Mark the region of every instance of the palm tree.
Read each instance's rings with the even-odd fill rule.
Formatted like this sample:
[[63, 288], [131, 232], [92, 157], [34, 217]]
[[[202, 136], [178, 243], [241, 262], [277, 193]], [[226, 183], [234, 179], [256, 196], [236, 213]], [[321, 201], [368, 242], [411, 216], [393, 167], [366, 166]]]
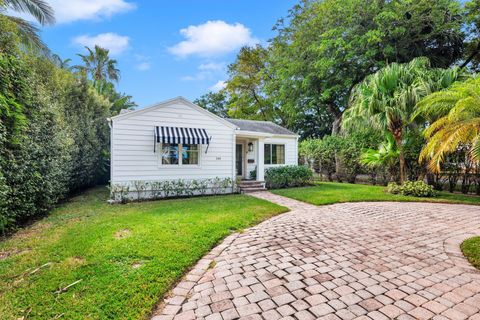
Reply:
[[377, 150], [373, 149], [365, 149], [361, 155], [360, 161], [362, 164], [372, 168], [382, 167], [386, 167], [392, 179], [394, 178], [395, 174], [393, 169], [399, 157], [399, 151], [396, 144], [395, 140], [391, 134], [386, 134], [386, 141], [382, 142]]
[[22, 41], [26, 46], [46, 52], [48, 52], [47, 48], [43, 43], [38, 35], [38, 28], [27, 21], [18, 17], [14, 17], [2, 14], [9, 9], [19, 12], [31, 14], [41, 25], [50, 25], [55, 23], [54, 11], [46, 0], [0, 0], [0, 14], [7, 19], [17, 27], [19, 35]]
[[368, 124], [392, 135], [399, 150], [400, 179], [403, 183], [406, 179], [404, 147], [404, 135], [409, 125], [417, 103], [425, 96], [434, 90], [448, 86], [459, 76], [456, 70], [446, 72], [436, 69], [431, 69], [427, 58], [417, 58], [408, 63], [402, 64], [393, 63], [369, 76], [353, 90], [349, 108], [344, 113], [343, 128], [355, 127]]
[[70, 66], [70, 62], [73, 61], [69, 58], [65, 59], [63, 59], [57, 54], [52, 54], [51, 59], [54, 64], [61, 69], [68, 70], [66, 71], [71, 71], [73, 67]]
[[472, 161], [480, 162], [480, 77], [475, 77], [462, 82], [456, 82], [448, 89], [430, 94], [418, 103], [418, 110], [414, 116], [421, 115], [430, 120], [432, 124], [424, 132], [427, 142], [420, 155], [420, 161], [428, 160], [430, 169], [435, 172], [439, 172], [442, 164], [444, 163], [446, 156], [466, 146], [470, 148], [469, 155]]
[[113, 84], [109, 82], [104, 82], [104, 84], [100, 87], [98, 92], [105, 97], [111, 102], [110, 110], [112, 115], [119, 114], [122, 109], [132, 109], [138, 105], [133, 101], [133, 97], [130, 95], [125, 95], [127, 94], [117, 92]]
[[88, 55], [77, 54], [83, 61], [84, 65], [74, 67], [81, 73], [86, 76], [90, 76], [92, 79], [95, 87], [98, 89], [102, 86], [104, 82], [113, 81], [117, 83], [120, 77], [120, 72], [117, 68], [117, 61], [114, 59], [110, 59], [109, 54], [109, 50], [100, 47], [96, 44], [93, 50], [88, 47], [84, 47], [88, 50]]

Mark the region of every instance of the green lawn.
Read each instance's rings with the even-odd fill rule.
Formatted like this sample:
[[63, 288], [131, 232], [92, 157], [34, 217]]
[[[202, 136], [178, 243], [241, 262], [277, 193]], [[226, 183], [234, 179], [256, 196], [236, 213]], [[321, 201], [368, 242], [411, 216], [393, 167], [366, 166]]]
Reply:
[[473, 237], [466, 240], [461, 244], [461, 249], [464, 254], [471, 264], [475, 267], [480, 270], [480, 236], [476, 236], [478, 237]]
[[385, 187], [381, 186], [376, 186], [356, 184], [322, 182], [314, 186], [306, 187], [274, 190], [271, 192], [287, 197], [317, 205], [323, 205], [341, 202], [376, 201], [412, 201], [429, 202], [458, 203], [480, 205], [480, 196], [471, 196], [460, 194], [454, 194], [446, 192], [439, 192], [438, 196], [430, 198], [422, 198], [407, 196], [395, 195], [384, 192]]
[[[114, 205], [106, 204], [107, 190], [103, 187], [93, 189], [73, 199], [56, 209], [47, 217], [9, 238], [0, 241], [0, 319], [16, 319], [24, 316], [29, 319], [51, 319], [57, 317], [64, 319], [138, 319], [147, 316], [160, 298], [191, 266], [223, 238], [232, 232], [255, 224], [287, 209], [265, 201], [244, 195], [233, 195]], [[62, 293], [54, 293], [78, 280], [82, 280]]]

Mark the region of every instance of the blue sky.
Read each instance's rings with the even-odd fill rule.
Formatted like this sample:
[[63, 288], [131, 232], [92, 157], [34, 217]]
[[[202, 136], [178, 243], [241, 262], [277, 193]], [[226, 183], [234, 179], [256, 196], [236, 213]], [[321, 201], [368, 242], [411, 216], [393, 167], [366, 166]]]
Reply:
[[291, 0], [222, 0], [173, 0], [169, 1], [91, 0], [48, 0], [56, 11], [57, 25], [42, 28], [41, 36], [49, 47], [63, 58], [72, 58], [74, 64], [79, 62], [75, 54], [83, 51], [83, 44], [91, 46], [96, 43], [110, 49], [113, 56], [118, 60], [121, 73], [121, 79], [118, 87], [120, 91], [131, 94], [140, 107], [181, 95], [192, 100], [211, 90], [218, 89], [226, 78], [226, 66], [233, 61], [240, 46], [258, 43], [264, 43], [274, 35], [272, 27], [279, 18], [286, 16], [287, 12], [297, 1]]

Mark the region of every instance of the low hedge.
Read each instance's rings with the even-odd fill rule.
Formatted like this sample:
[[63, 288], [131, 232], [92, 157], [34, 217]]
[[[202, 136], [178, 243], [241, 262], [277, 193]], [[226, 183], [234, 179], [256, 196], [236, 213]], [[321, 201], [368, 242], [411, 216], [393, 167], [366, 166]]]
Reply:
[[267, 188], [282, 188], [303, 186], [311, 184], [313, 177], [313, 173], [308, 167], [304, 166], [285, 166], [268, 168], [265, 172], [265, 180]]
[[394, 182], [389, 183], [387, 187], [387, 192], [393, 194], [400, 194], [405, 196], [424, 197], [431, 197], [435, 196], [435, 193], [433, 187], [429, 185], [422, 181], [407, 181], [400, 185], [399, 185]]

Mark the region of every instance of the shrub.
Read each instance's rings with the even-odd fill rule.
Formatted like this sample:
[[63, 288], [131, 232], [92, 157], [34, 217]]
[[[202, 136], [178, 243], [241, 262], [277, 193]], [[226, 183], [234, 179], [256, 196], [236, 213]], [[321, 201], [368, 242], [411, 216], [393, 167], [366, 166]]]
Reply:
[[[210, 194], [215, 195], [236, 192], [236, 182], [229, 178], [216, 177], [212, 179], [196, 179], [188, 180], [180, 179], [156, 181], [149, 181], [137, 180], [125, 183], [112, 184], [110, 187], [110, 199], [115, 202], [126, 203], [130, 201], [140, 201], [148, 199], [157, 199], [173, 197], [185, 197]], [[0, 200], [2, 195], [1, 192], [1, 178], [0, 181]], [[2, 220], [0, 221], [1, 226]]]
[[109, 108], [111, 104], [102, 96], [96, 92], [86, 80], [77, 78], [68, 71], [57, 68], [45, 58], [29, 56], [22, 53], [7, 55], [0, 49], [0, 234], [8, 231], [36, 216], [47, 213], [59, 200], [79, 190], [106, 181], [100, 178], [100, 168], [104, 163], [102, 152], [108, 149], [109, 132], [106, 118], [111, 115]]
[[322, 139], [310, 139], [302, 141], [299, 146], [299, 154], [304, 158], [304, 162], [317, 172], [324, 174], [329, 181], [333, 181], [333, 175], [335, 172], [335, 155], [337, 148], [336, 137], [327, 136]]
[[394, 194], [401, 194], [401, 186], [394, 182], [389, 182], [391, 183], [388, 183], [386, 191], [389, 193]]
[[435, 195], [433, 187], [429, 185], [422, 181], [406, 181], [403, 185], [399, 185], [393, 182], [388, 184], [387, 188], [387, 192], [394, 194], [399, 194], [407, 196], [422, 197], [432, 197]]
[[283, 166], [279, 167], [274, 167], [270, 168], [265, 171], [265, 180], [267, 188], [281, 188], [302, 186], [307, 185], [311, 183], [313, 177], [313, 173], [308, 167], [304, 166]]

